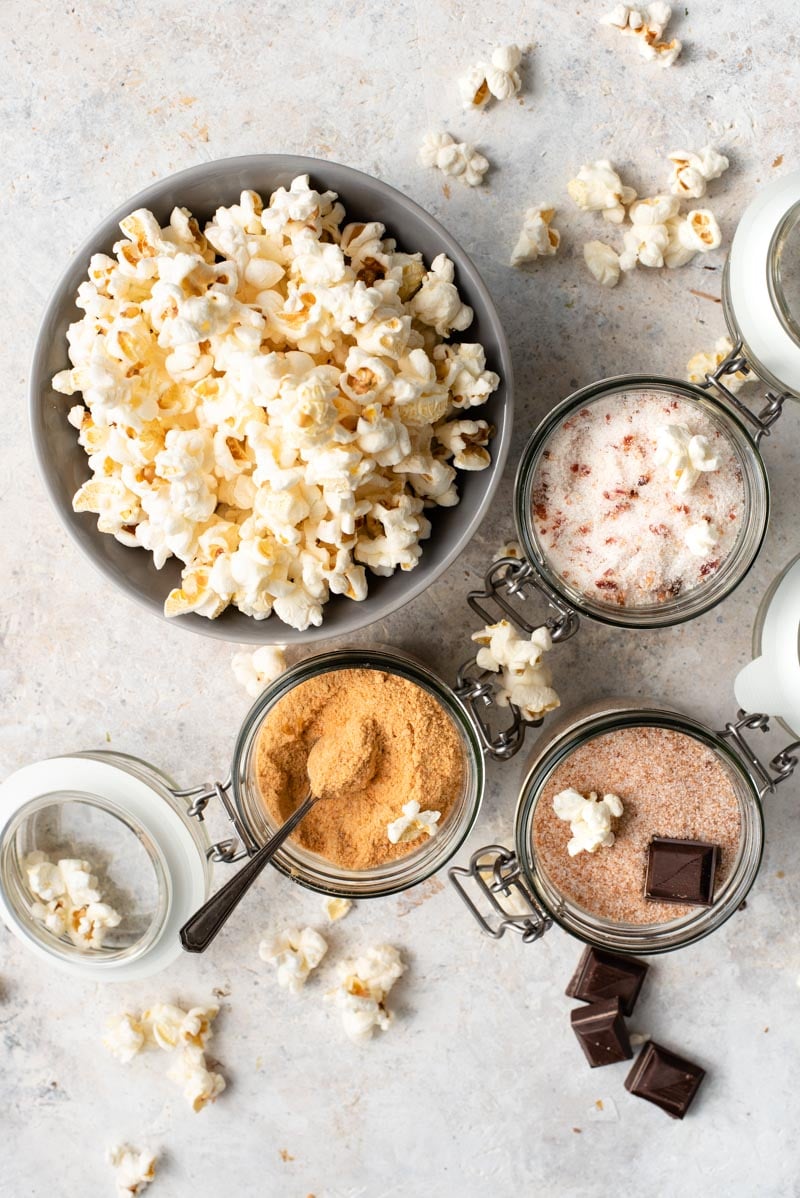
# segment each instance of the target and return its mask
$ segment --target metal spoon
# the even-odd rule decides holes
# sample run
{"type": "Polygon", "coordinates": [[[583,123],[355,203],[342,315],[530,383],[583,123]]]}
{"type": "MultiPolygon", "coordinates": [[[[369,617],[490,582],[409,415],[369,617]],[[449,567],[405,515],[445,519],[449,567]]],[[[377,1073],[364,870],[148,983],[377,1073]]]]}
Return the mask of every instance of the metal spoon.
{"type": "Polygon", "coordinates": [[[180,939],[183,949],[188,952],[201,953],[207,948],[249,888],[284,842],[319,800],[319,796],[309,794],[305,800],[293,813],[275,834],[262,846],[242,869],[196,911],[180,930],[180,939]]]}
{"type": "Polygon", "coordinates": [[[197,953],[204,952],[260,873],[285,841],[318,801],[338,798],[341,794],[361,790],[374,773],[379,752],[379,742],[375,720],[367,719],[348,726],[340,739],[324,738],[315,742],[308,757],[307,766],[311,787],[309,795],[265,845],[261,847],[243,868],[192,915],[180,930],[180,941],[185,951],[197,953]],[[336,761],[340,770],[337,788],[330,788],[327,772],[336,761]]]}

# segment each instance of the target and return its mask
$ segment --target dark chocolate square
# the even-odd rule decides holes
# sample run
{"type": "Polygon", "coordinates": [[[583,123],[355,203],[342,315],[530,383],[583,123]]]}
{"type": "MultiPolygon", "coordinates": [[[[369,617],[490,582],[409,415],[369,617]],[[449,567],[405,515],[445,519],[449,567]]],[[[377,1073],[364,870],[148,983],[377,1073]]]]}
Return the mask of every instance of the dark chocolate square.
{"type": "Polygon", "coordinates": [[[585,949],[577,968],[566,990],[568,996],[590,1003],[619,996],[624,1015],[628,1016],[632,1013],[648,968],[647,963],[632,957],[624,956],[590,946],[585,949]]]}
{"type": "Polygon", "coordinates": [[[628,1059],[633,1056],[619,996],[574,1009],[571,1013],[571,1024],[590,1066],[594,1068],[628,1059]]]}
{"type": "Polygon", "coordinates": [[[718,846],[699,841],[654,837],[649,845],[645,885],[645,898],[656,901],[694,905],[710,906],[713,902],[715,877],[719,852],[718,846]]]}
{"type": "Polygon", "coordinates": [[[693,1100],[705,1076],[705,1071],[699,1066],[649,1040],[645,1045],[623,1084],[629,1092],[658,1106],[673,1118],[683,1119],[693,1100]]]}

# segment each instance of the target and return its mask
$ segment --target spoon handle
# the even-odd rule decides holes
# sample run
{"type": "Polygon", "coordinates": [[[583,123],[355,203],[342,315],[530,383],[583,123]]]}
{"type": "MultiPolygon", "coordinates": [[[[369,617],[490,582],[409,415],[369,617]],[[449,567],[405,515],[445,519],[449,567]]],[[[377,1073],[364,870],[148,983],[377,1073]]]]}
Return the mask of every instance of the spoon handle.
{"type": "Polygon", "coordinates": [[[303,803],[280,828],[229,881],[214,894],[190,918],[180,930],[180,940],[185,952],[202,953],[209,945],[261,871],[317,801],[317,796],[309,795],[303,803]]]}

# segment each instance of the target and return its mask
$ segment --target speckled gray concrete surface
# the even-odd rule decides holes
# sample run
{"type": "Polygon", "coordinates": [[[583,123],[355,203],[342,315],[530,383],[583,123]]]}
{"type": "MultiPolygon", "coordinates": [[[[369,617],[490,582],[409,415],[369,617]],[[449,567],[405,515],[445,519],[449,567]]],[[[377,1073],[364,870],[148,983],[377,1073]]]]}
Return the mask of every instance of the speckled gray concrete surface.
{"type": "MultiPolygon", "coordinates": [[[[666,151],[714,142],[733,162],[709,198],[727,239],[758,184],[798,165],[798,47],[789,0],[765,8],[690,0],[674,23],[687,48],[678,66],[662,72],[595,21],[606,5],[555,2],[263,4],[240,0],[6,3],[3,8],[5,134],[0,205],[4,235],[3,421],[0,430],[2,772],[61,751],[104,745],[143,755],[187,782],[225,771],[247,700],[232,678],[229,646],[173,630],[139,611],[98,577],[67,540],[36,477],[25,422],[25,378],[40,311],[69,255],[103,213],[156,177],[207,158],[257,151],[295,151],[346,161],[405,190],[445,222],[479,264],[504,319],[516,364],[518,413],[512,463],[537,419],[570,390],[604,374],[634,371],[676,372],[724,332],[719,297],[723,251],[670,274],[641,270],[610,292],[596,286],[584,270],[580,248],[599,226],[570,207],[564,186],[582,161],[609,155],[645,195],[664,185],[666,151]],[[496,41],[536,45],[526,59],[524,97],[482,113],[461,114],[457,73],[496,41]],[[439,126],[476,141],[493,163],[487,186],[471,192],[416,164],[423,132],[439,126]],[[506,264],[525,206],[546,198],[557,204],[564,251],[556,258],[515,273],[506,264]]],[[[439,878],[399,898],[364,904],[330,934],[335,950],[388,939],[405,952],[410,970],[395,992],[396,1026],[362,1049],[345,1042],[335,1014],[322,1004],[324,973],[297,1000],[286,996],[256,953],[261,931],[299,921],[319,924],[318,899],[270,874],[205,958],[183,959],[159,979],[119,989],[83,985],[43,971],[8,933],[0,934],[0,1092],[3,1112],[0,1192],[15,1198],[94,1197],[114,1192],[104,1149],[123,1138],[163,1154],[153,1195],[359,1198],[363,1195],[500,1198],[532,1193],[592,1198],[613,1194],[797,1195],[799,950],[798,785],[790,784],[768,802],[767,856],[747,908],[709,940],[657,962],[632,1024],[701,1061],[709,1080],[683,1125],[623,1091],[624,1066],[589,1072],[570,1032],[564,988],[580,949],[557,931],[535,946],[484,940],[439,878]],[[203,1000],[215,986],[225,991],[214,1050],[230,1087],[213,1108],[192,1116],[152,1056],[121,1067],[99,1045],[104,1018],[124,1006],[159,999],[203,1000]]],[[[762,556],[747,580],[719,610],[674,631],[634,634],[592,627],[552,656],[565,705],[614,692],[657,695],[717,725],[733,712],[733,674],[747,660],[754,611],[771,577],[800,547],[797,517],[800,411],[791,406],[766,449],[776,511],[762,556]]],[[[464,597],[511,528],[512,467],[490,516],[460,561],[422,599],[359,638],[408,645],[450,675],[464,655],[470,627],[464,597]]],[[[523,763],[491,767],[489,793],[472,845],[508,838],[523,763]]]]}

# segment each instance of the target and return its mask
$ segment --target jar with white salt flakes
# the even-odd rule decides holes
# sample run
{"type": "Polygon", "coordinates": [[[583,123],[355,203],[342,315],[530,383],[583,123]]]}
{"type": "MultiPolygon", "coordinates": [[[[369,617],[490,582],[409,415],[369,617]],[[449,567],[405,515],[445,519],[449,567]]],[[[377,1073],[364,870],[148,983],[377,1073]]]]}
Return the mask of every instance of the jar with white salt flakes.
{"type": "Polygon", "coordinates": [[[558,608],[562,638],[575,630],[581,616],[617,626],[654,628],[674,625],[706,612],[732,592],[753,564],[765,536],[770,510],[769,482],[761,450],[787,400],[800,400],[800,175],[797,171],[762,190],[743,215],[733,240],[723,280],[723,305],[733,344],[730,354],[699,384],[644,373],[595,381],[562,401],[533,432],[522,454],[515,487],[515,520],[525,562],[490,571],[483,596],[477,596],[483,616],[487,600],[507,601],[537,591],[558,608]],[[735,393],[743,377],[754,384],[752,400],[735,393]],[[762,385],[769,389],[760,399],[755,388],[762,385]]]}

